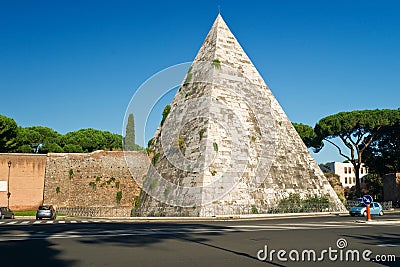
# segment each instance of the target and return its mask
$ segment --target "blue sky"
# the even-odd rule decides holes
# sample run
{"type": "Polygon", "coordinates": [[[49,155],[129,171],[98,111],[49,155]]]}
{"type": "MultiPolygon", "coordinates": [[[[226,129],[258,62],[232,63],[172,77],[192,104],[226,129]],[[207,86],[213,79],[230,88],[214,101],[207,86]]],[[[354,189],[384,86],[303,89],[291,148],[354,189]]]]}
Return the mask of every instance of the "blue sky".
{"type": "MultiPolygon", "coordinates": [[[[322,117],[344,111],[360,109],[399,108],[400,56],[400,1],[350,1],[346,0],[326,1],[182,1],[65,1],[34,1],[0,0],[0,87],[1,97],[0,114],[14,118],[20,126],[44,125],[63,133],[88,127],[120,133],[126,108],[136,89],[153,74],[175,64],[193,60],[216,16],[220,4],[222,16],[257,68],[292,121],[313,125],[322,117]]],[[[326,147],[315,157],[318,162],[341,160],[334,149],[326,147]]]]}

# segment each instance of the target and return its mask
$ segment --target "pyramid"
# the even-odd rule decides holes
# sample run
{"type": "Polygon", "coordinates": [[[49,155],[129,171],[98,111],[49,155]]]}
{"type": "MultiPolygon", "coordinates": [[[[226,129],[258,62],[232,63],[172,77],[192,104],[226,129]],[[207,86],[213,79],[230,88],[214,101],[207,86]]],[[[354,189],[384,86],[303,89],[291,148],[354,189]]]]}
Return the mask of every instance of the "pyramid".
{"type": "Polygon", "coordinates": [[[336,211],[345,211],[344,207],[268,87],[222,18],[219,14],[179,88],[170,106],[170,110],[166,109],[163,121],[150,141],[148,150],[152,163],[149,168],[147,175],[143,177],[143,187],[137,212],[138,216],[210,216],[254,213],[254,208],[259,212],[271,212],[278,204],[292,192],[304,197],[309,195],[328,196],[336,211]]]}

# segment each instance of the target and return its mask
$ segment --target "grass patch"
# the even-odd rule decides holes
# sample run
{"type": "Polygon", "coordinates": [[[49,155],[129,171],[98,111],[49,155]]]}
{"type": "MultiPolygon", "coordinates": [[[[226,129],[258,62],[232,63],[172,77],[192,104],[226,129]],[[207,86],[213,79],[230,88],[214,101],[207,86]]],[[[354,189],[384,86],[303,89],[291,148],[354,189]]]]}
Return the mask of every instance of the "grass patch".
{"type": "MultiPolygon", "coordinates": [[[[15,216],[36,216],[36,214],[37,210],[16,210],[18,211],[13,211],[15,216]]],[[[56,212],[56,215],[59,216],[69,216],[66,214],[56,212]]]]}
{"type": "Polygon", "coordinates": [[[19,211],[13,211],[15,216],[36,216],[36,210],[21,210],[19,211]]]}

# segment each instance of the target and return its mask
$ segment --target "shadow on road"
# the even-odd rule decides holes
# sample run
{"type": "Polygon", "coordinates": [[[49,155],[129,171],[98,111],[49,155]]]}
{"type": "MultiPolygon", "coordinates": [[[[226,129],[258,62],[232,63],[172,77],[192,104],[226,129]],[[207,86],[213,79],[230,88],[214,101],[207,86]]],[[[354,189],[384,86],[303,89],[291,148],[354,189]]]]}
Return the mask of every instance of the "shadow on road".
{"type": "MultiPolygon", "coordinates": [[[[7,255],[7,258],[12,266],[32,266],[37,260],[37,265],[46,266],[59,266],[63,267],[79,265],[79,259],[66,260],[63,256],[63,250],[55,247],[57,243],[57,239],[66,238],[72,234],[75,241],[90,245],[112,244],[112,246],[131,247],[145,247],[156,243],[163,242],[171,239],[197,243],[202,246],[214,249],[259,262],[257,258],[245,252],[237,251],[224,247],[222,247],[211,244],[211,237],[220,236],[225,234],[229,234],[227,227],[203,224],[178,223],[97,223],[96,224],[62,225],[40,225],[5,227],[0,227],[0,250],[2,255],[7,255]]],[[[283,266],[278,264],[272,264],[278,266],[283,266]]]]}
{"type": "Polygon", "coordinates": [[[57,259],[57,257],[63,252],[53,247],[55,245],[45,239],[41,239],[39,240],[9,241],[4,241],[0,242],[0,249],[2,257],[1,262],[6,266],[54,266],[63,267],[72,266],[78,262],[71,260],[57,259]]]}
{"type": "MultiPolygon", "coordinates": [[[[379,246],[385,246],[389,247],[396,246],[400,246],[400,234],[386,233],[382,234],[377,234],[353,235],[343,235],[344,237],[356,239],[362,241],[365,245],[372,246],[370,245],[379,246]]],[[[400,258],[397,254],[396,257],[395,261],[391,261],[373,262],[376,264],[386,266],[390,266],[397,267],[399,266],[400,258]]]]}

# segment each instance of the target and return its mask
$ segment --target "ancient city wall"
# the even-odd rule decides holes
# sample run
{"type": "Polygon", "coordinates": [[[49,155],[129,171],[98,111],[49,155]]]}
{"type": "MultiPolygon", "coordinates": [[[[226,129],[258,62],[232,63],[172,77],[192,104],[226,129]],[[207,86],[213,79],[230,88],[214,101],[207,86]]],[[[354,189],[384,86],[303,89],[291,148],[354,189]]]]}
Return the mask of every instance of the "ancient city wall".
{"type": "Polygon", "coordinates": [[[120,151],[99,151],[88,154],[72,153],[49,153],[47,159],[47,166],[45,175],[44,192],[44,204],[52,204],[59,208],[64,207],[131,207],[135,197],[139,195],[140,189],[133,178],[142,178],[147,172],[149,161],[147,155],[143,152],[129,152],[134,159],[131,164],[135,172],[131,174],[125,161],[124,152],[120,151]],[[119,195],[120,199],[116,196],[119,195]]]}
{"type": "Polygon", "coordinates": [[[7,206],[7,193],[8,171],[9,171],[8,164],[9,160],[11,163],[10,169],[9,190],[11,194],[9,200],[10,208],[16,210],[24,210],[35,209],[42,203],[44,180],[47,155],[26,154],[14,153],[12,154],[0,154],[0,206],[7,206]]]}
{"type": "Polygon", "coordinates": [[[400,173],[390,173],[392,174],[388,174],[383,177],[383,184],[384,200],[387,201],[395,201],[400,200],[400,173]]]}

